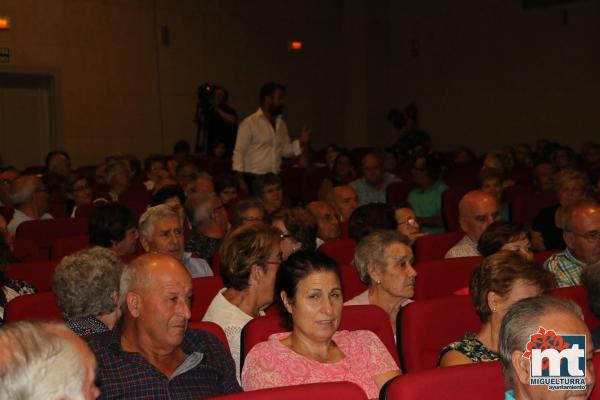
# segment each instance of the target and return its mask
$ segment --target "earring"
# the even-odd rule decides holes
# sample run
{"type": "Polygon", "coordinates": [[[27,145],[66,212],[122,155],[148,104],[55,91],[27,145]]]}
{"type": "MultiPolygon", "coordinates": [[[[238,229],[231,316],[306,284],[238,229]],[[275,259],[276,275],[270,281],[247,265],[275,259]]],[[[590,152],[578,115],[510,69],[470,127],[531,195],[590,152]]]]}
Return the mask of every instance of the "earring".
{"type": "Polygon", "coordinates": [[[492,310],[492,312],[496,312],[497,311],[496,307],[493,307],[492,310]]]}
{"type": "Polygon", "coordinates": [[[379,279],[376,283],[379,285],[381,285],[381,281],[379,279]]]}

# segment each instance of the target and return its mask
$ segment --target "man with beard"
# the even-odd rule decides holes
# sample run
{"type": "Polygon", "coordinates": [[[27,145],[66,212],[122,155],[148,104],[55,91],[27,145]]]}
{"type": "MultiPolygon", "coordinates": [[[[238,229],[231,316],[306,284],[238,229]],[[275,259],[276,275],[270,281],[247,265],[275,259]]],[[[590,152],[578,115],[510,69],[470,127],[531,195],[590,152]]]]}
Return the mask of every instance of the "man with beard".
{"type": "Polygon", "coordinates": [[[262,175],[270,172],[275,174],[279,172],[282,157],[288,157],[300,155],[303,147],[308,148],[311,136],[310,131],[304,129],[300,134],[299,139],[291,142],[285,122],[282,117],[285,104],[286,89],[283,85],[276,83],[266,83],[261,87],[259,98],[260,105],[257,111],[243,120],[239,127],[233,157],[233,169],[239,173],[240,177],[244,177],[246,185],[250,183],[256,175],[262,175]]]}

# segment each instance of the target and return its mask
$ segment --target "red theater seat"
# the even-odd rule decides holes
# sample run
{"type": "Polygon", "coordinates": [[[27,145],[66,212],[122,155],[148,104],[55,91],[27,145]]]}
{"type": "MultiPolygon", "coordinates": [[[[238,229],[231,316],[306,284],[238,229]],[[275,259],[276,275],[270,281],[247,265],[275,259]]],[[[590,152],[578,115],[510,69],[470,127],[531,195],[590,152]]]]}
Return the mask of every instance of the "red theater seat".
{"type": "Polygon", "coordinates": [[[342,279],[342,285],[344,300],[345,301],[349,300],[366,290],[367,290],[368,286],[361,281],[357,270],[355,265],[341,265],[340,268],[342,279]]]}
{"type": "Polygon", "coordinates": [[[221,327],[217,324],[212,322],[204,321],[190,321],[188,324],[188,329],[203,330],[209,332],[215,336],[223,343],[225,347],[229,350],[229,346],[226,335],[221,327]]]}
{"type": "Polygon", "coordinates": [[[453,400],[459,398],[463,400],[479,400],[483,398],[492,399],[503,399],[506,389],[501,365],[498,361],[432,369],[398,376],[384,386],[381,391],[379,399],[384,400],[453,400]]]}
{"type": "Polygon", "coordinates": [[[333,258],[338,264],[338,265],[349,264],[353,261],[356,244],[354,240],[350,239],[339,239],[337,240],[328,241],[324,243],[319,247],[319,251],[333,258]]]}
{"type": "Polygon", "coordinates": [[[73,236],[87,234],[88,227],[87,224],[87,219],[79,219],[63,218],[61,219],[40,220],[23,222],[18,228],[16,234],[16,239],[26,239],[35,241],[39,246],[42,253],[48,257],[53,241],[60,237],[73,236]]]}
{"type": "Polygon", "coordinates": [[[36,242],[32,240],[21,239],[19,240],[14,240],[13,245],[14,249],[13,253],[15,257],[24,262],[31,261],[42,261],[48,259],[42,256],[40,249],[36,242]]]}
{"type": "Polygon", "coordinates": [[[30,261],[17,264],[10,264],[6,273],[7,278],[23,280],[36,288],[39,292],[50,291],[51,287],[52,277],[57,264],[57,261],[30,261]]]}
{"type": "Polygon", "coordinates": [[[581,307],[584,315],[584,320],[589,327],[590,331],[594,331],[600,324],[600,320],[593,314],[589,307],[587,295],[587,288],[583,285],[569,287],[557,288],[551,291],[551,295],[562,298],[571,299],[581,307]]]}
{"type": "Polygon", "coordinates": [[[416,301],[401,309],[397,319],[397,339],[398,351],[405,372],[412,373],[435,368],[442,348],[454,341],[461,339],[467,331],[477,332],[481,324],[474,307],[470,296],[448,296],[444,297],[416,301]]]}
{"type": "Polygon", "coordinates": [[[442,215],[446,229],[449,232],[459,231],[461,229],[459,224],[458,207],[460,201],[463,196],[470,191],[476,189],[476,186],[457,186],[455,187],[449,187],[442,195],[442,215]]]}
{"type": "Polygon", "coordinates": [[[220,276],[214,276],[210,277],[192,278],[193,286],[193,297],[191,313],[191,321],[201,321],[208,307],[219,290],[223,288],[223,282],[220,276]]]}
{"type": "Polygon", "coordinates": [[[433,260],[443,259],[447,251],[463,238],[464,233],[460,231],[450,232],[428,235],[419,238],[415,243],[415,256],[416,262],[421,262],[433,260]]]}
{"type": "Polygon", "coordinates": [[[266,399],[271,400],[329,400],[333,399],[356,400],[367,400],[365,392],[356,384],[349,382],[328,382],[326,383],[319,383],[264,389],[239,393],[216,397],[211,399],[234,400],[262,400],[266,399]]]}
{"type": "Polygon", "coordinates": [[[20,296],[13,299],[7,304],[4,315],[5,323],[28,319],[48,321],[58,321],[62,320],[61,314],[55,294],[51,292],[43,292],[34,294],[20,296]]]}
{"type": "Polygon", "coordinates": [[[436,260],[427,262],[419,263],[414,267],[418,274],[415,283],[415,290],[414,299],[417,300],[451,295],[458,290],[469,286],[473,271],[478,264],[484,259],[478,255],[477,257],[470,257],[436,260]]]}
{"type": "Polygon", "coordinates": [[[313,201],[318,200],[318,196],[319,188],[324,179],[330,177],[330,170],[326,167],[316,167],[306,171],[303,178],[301,185],[302,185],[302,199],[304,204],[308,204],[308,203],[313,201]]]}
{"type": "Polygon", "coordinates": [[[530,191],[520,191],[513,194],[511,204],[511,218],[514,222],[523,223],[530,223],[541,210],[556,205],[558,201],[556,195],[553,193],[538,193],[530,191]]]}
{"type": "Polygon", "coordinates": [[[53,242],[51,250],[51,259],[59,261],[65,256],[71,254],[75,252],[83,249],[89,246],[89,237],[86,233],[86,235],[70,236],[68,237],[58,238],[53,242]]]}
{"type": "Polygon", "coordinates": [[[556,250],[551,250],[534,253],[534,260],[539,263],[542,264],[551,256],[557,253],[563,251],[559,249],[554,249],[556,250]]]}
{"type": "Polygon", "coordinates": [[[411,181],[406,181],[402,180],[404,181],[390,183],[386,189],[386,202],[389,204],[399,203],[407,200],[409,192],[417,186],[411,181]]]}
{"type": "MultiPolygon", "coordinates": [[[[398,365],[400,364],[393,333],[388,316],[381,308],[373,305],[361,305],[359,306],[344,306],[339,330],[368,330],[374,332],[381,340],[395,360],[398,365]]],[[[248,353],[255,345],[268,339],[271,334],[288,331],[283,327],[280,315],[269,315],[263,317],[255,318],[248,323],[242,330],[241,344],[241,361],[243,365],[243,360],[248,353]]]]}

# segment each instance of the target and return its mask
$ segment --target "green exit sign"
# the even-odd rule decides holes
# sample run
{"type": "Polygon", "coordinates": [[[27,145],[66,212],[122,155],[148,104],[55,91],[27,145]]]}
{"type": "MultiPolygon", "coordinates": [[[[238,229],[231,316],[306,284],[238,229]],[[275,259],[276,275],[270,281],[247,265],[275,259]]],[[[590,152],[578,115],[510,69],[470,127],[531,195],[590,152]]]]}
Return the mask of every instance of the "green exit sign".
{"type": "Polygon", "coordinates": [[[0,48],[0,63],[9,63],[10,61],[10,49],[8,48],[0,48]]]}

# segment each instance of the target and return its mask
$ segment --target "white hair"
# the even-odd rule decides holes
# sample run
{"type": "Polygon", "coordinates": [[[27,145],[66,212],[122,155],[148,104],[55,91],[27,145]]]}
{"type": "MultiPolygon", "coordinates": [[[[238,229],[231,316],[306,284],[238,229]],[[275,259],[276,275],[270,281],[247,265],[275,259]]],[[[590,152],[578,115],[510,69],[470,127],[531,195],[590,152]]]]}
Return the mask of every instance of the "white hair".
{"type": "Polygon", "coordinates": [[[140,218],[138,227],[138,231],[141,237],[150,242],[152,236],[154,232],[154,225],[156,221],[165,219],[170,218],[177,218],[179,221],[179,215],[170,207],[165,204],[161,204],[156,206],[148,208],[140,218]]]}
{"type": "Polygon", "coordinates": [[[62,324],[27,321],[19,321],[7,325],[0,329],[0,399],[23,400],[37,399],[54,400],[64,399],[75,400],[84,400],[83,387],[86,371],[84,358],[73,342],[66,337],[56,333],[51,330],[69,330],[62,324]]]}

